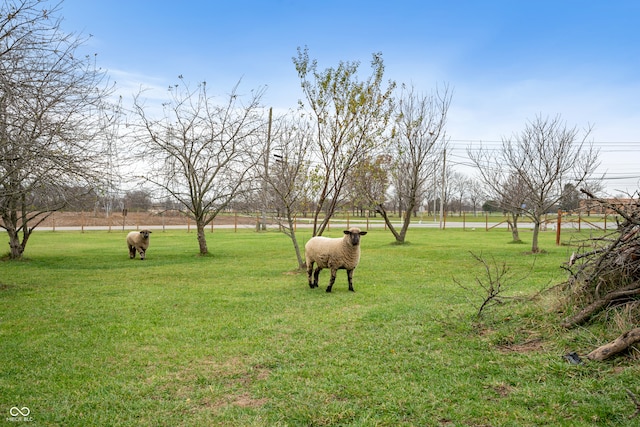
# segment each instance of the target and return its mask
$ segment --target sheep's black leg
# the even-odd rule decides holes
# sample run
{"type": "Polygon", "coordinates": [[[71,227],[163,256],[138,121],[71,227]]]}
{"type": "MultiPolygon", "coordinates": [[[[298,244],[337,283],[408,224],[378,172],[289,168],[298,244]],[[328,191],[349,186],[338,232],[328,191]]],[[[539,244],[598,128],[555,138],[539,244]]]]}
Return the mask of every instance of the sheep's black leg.
{"type": "Polygon", "coordinates": [[[314,285],[312,279],[313,267],[314,263],[312,261],[307,267],[308,283],[310,288],[314,288],[314,285]]]}
{"type": "Polygon", "coordinates": [[[336,272],[338,272],[334,269],[331,269],[331,276],[329,284],[327,288],[326,287],[326,292],[329,293],[331,292],[333,284],[334,284],[336,277],[336,272]]]}
{"type": "Polygon", "coordinates": [[[140,255],[140,259],[143,260],[145,259],[145,251],[143,250],[141,250],[139,251],[140,255]]]}
{"type": "Polygon", "coordinates": [[[135,258],[136,252],[136,251],[135,247],[129,246],[129,251],[130,259],[131,259],[135,258]]]}
{"type": "Polygon", "coordinates": [[[349,287],[349,291],[354,292],[355,292],[353,286],[352,282],[353,270],[347,270],[348,282],[349,287]]]}
{"type": "Polygon", "coordinates": [[[318,267],[317,267],[315,271],[314,276],[313,288],[319,287],[318,286],[320,270],[321,272],[322,268],[318,267]]]}

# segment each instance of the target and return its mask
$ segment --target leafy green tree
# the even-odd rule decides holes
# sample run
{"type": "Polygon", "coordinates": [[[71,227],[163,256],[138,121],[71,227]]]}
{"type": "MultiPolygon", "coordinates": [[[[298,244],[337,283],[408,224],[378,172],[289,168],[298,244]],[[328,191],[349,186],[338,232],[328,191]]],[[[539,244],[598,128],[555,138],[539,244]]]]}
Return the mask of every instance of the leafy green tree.
{"type": "Polygon", "coordinates": [[[381,53],[373,54],[371,63],[372,73],[364,82],[358,79],[359,62],[340,62],[337,67],[320,71],[316,60],[310,60],[307,49],[298,48],[298,54],[293,61],[301,81],[301,86],[307,102],[300,101],[300,106],[303,111],[307,110],[313,121],[314,131],[313,151],[318,158],[318,168],[316,176],[320,179],[316,207],[314,212],[313,235],[321,235],[343,199],[343,192],[350,170],[366,159],[384,143],[383,134],[386,129],[392,109],[392,93],[396,83],[390,82],[384,87],[384,65],[381,53]],[[325,216],[321,220],[320,215],[324,210],[325,216]]]}
{"type": "Polygon", "coordinates": [[[500,211],[500,202],[493,200],[486,200],[482,205],[482,211],[492,213],[500,211]]]}
{"type": "Polygon", "coordinates": [[[574,184],[568,183],[564,187],[563,197],[560,201],[560,208],[564,211],[574,211],[579,208],[580,200],[580,194],[578,190],[574,184]]]}
{"type": "Polygon", "coordinates": [[[348,196],[353,206],[361,210],[366,209],[377,211],[378,206],[385,203],[387,198],[387,193],[390,183],[391,168],[393,160],[392,156],[388,154],[381,154],[373,158],[366,159],[353,168],[349,176],[348,183],[348,196]]]}

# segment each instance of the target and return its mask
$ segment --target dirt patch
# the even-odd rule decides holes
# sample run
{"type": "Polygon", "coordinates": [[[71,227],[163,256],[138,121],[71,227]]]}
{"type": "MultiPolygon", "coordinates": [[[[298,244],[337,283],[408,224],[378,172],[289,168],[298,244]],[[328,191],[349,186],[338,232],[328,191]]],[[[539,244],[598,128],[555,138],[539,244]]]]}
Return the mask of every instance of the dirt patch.
{"type": "Polygon", "coordinates": [[[494,392],[499,396],[503,398],[504,398],[508,396],[512,393],[514,389],[512,386],[505,384],[498,384],[491,387],[494,392]]]}
{"type": "Polygon", "coordinates": [[[523,353],[537,351],[541,350],[543,347],[543,343],[542,339],[538,338],[534,338],[521,343],[513,343],[500,345],[497,347],[501,352],[506,353],[512,352],[523,353]]]}
{"type": "Polygon", "coordinates": [[[160,395],[169,394],[178,396],[192,406],[192,411],[207,410],[215,410],[229,406],[250,407],[259,407],[268,403],[268,398],[257,398],[252,395],[251,390],[256,383],[266,380],[270,374],[270,369],[260,365],[250,365],[240,358],[233,357],[221,362],[208,359],[199,360],[177,371],[163,375],[163,378],[152,377],[149,381],[160,382],[155,387],[160,391],[160,395]]]}
{"type": "Polygon", "coordinates": [[[298,275],[302,273],[304,271],[302,270],[294,270],[290,271],[286,271],[281,274],[285,275],[298,275]]]}
{"type": "Polygon", "coordinates": [[[265,398],[257,399],[252,398],[248,393],[243,393],[245,394],[235,396],[235,400],[232,400],[231,404],[242,407],[258,407],[262,406],[268,402],[268,399],[265,398]]]}

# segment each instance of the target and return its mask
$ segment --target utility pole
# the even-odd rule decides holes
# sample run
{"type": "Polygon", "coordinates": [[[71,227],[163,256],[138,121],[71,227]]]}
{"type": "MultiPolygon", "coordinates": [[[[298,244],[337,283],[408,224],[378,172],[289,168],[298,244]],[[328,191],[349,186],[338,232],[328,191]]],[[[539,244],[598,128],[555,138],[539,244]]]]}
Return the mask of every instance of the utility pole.
{"type": "Polygon", "coordinates": [[[262,182],[263,198],[262,212],[261,227],[258,227],[258,231],[261,229],[266,231],[266,207],[268,199],[267,188],[267,181],[269,178],[268,169],[269,171],[269,163],[270,153],[272,117],[272,106],[269,110],[269,114],[267,136],[266,152],[264,158],[264,171],[265,175],[262,182]]]}
{"type": "Polygon", "coordinates": [[[444,229],[444,203],[446,187],[446,180],[445,182],[446,174],[446,147],[443,151],[443,159],[442,178],[442,182],[440,202],[440,225],[439,227],[441,230],[444,229]]]}
{"type": "Polygon", "coordinates": [[[437,164],[434,160],[433,165],[433,221],[435,224],[437,217],[437,168],[437,164]]]}

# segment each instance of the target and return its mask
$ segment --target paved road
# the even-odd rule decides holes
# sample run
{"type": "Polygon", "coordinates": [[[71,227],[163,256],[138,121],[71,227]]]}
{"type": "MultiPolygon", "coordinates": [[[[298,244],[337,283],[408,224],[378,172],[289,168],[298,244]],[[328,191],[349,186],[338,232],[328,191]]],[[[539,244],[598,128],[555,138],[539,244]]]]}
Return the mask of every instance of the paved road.
{"type": "MultiPolygon", "coordinates": [[[[102,231],[106,230],[117,231],[129,231],[143,228],[133,225],[123,226],[72,226],[38,227],[35,231],[102,231]]],[[[464,228],[470,230],[482,230],[498,228],[507,229],[509,225],[505,222],[487,222],[482,221],[472,222],[450,221],[445,224],[445,229],[454,228],[464,228]]],[[[605,230],[605,224],[608,230],[612,230],[616,226],[615,222],[610,221],[606,224],[603,222],[591,223],[584,221],[580,223],[567,221],[563,223],[562,230],[594,230],[598,229],[605,230]]],[[[384,221],[373,221],[349,220],[349,227],[358,227],[362,229],[374,229],[385,228],[384,221]]],[[[152,225],[143,227],[153,230],[195,230],[195,225],[152,225]]],[[[214,229],[255,229],[255,225],[245,224],[214,224],[214,229]]],[[[413,221],[409,227],[414,228],[440,228],[440,223],[432,221],[413,221]]],[[[533,225],[529,223],[519,223],[519,229],[524,231],[533,229],[533,225]]],[[[346,221],[336,221],[331,223],[331,228],[348,226],[346,221]]],[[[311,228],[311,223],[298,222],[297,228],[311,228]]],[[[555,230],[557,224],[551,223],[546,226],[546,231],[555,230]]],[[[277,225],[269,224],[267,229],[278,229],[277,225]]],[[[401,227],[401,223],[393,223],[397,228],[401,227]]],[[[211,230],[210,225],[206,229],[211,230]]]]}

